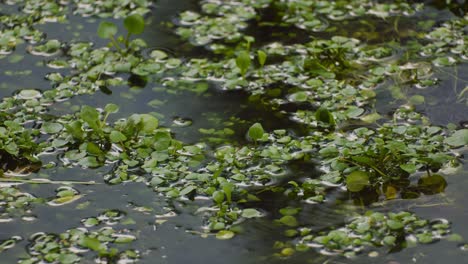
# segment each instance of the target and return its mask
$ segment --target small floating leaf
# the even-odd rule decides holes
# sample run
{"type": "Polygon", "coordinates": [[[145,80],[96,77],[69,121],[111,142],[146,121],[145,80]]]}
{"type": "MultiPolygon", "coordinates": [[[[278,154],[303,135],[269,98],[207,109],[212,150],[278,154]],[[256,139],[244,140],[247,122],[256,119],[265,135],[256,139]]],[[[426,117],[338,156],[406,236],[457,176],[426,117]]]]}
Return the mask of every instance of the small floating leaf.
{"type": "Polygon", "coordinates": [[[262,213],[255,209],[251,208],[247,208],[242,211],[242,217],[247,218],[255,218],[262,217],[262,213]]]}
{"type": "Polygon", "coordinates": [[[420,178],[418,182],[418,187],[422,188],[421,189],[421,192],[425,194],[433,194],[440,193],[444,191],[447,185],[445,178],[438,174],[434,174],[432,175],[420,178]]]}
{"type": "Polygon", "coordinates": [[[425,101],[425,100],[424,96],[420,95],[415,95],[411,97],[410,96],[409,102],[414,105],[419,105],[424,103],[425,101]]]}
{"type": "Polygon", "coordinates": [[[235,233],[231,231],[227,230],[223,230],[219,231],[216,235],[216,238],[222,240],[227,240],[233,238],[235,235],[235,233]]]}
{"type": "Polygon", "coordinates": [[[361,171],[355,171],[353,172],[347,176],[346,180],[346,184],[349,191],[354,192],[358,192],[360,191],[370,184],[369,180],[369,176],[367,172],[361,171]]]}
{"type": "Polygon", "coordinates": [[[444,142],[454,147],[459,147],[463,146],[468,145],[468,129],[462,129],[457,131],[454,134],[448,138],[445,139],[444,142]]]}
{"type": "Polygon", "coordinates": [[[394,230],[398,230],[403,228],[404,226],[405,225],[401,222],[396,220],[389,220],[387,221],[387,225],[390,229],[394,230]]]}
{"type": "Polygon", "coordinates": [[[97,238],[93,238],[88,236],[83,236],[79,242],[82,247],[88,248],[94,251],[99,252],[105,250],[105,245],[102,244],[97,238]]]}
{"type": "Polygon", "coordinates": [[[294,216],[288,215],[286,215],[279,219],[279,222],[285,225],[290,227],[294,227],[298,226],[298,224],[297,220],[294,216]]]}
{"type": "Polygon", "coordinates": [[[44,122],[46,123],[42,124],[41,130],[46,133],[51,134],[55,134],[59,132],[63,129],[63,125],[59,123],[51,122],[44,122]]]}

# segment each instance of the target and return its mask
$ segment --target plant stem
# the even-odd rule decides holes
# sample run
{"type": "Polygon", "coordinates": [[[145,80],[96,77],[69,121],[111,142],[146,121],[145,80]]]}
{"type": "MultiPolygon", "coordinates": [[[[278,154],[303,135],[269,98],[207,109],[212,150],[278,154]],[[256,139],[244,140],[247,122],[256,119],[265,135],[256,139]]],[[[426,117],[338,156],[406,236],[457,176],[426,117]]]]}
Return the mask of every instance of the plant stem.
{"type": "Polygon", "coordinates": [[[125,46],[128,50],[129,41],[129,37],[130,39],[131,33],[129,32],[127,32],[127,35],[125,39],[125,46]]]}
{"type": "Polygon", "coordinates": [[[15,182],[33,184],[58,184],[71,185],[75,184],[84,185],[93,185],[100,184],[93,181],[86,182],[74,181],[53,181],[46,179],[27,179],[9,178],[0,178],[0,182],[15,182]]]}
{"type": "Polygon", "coordinates": [[[121,54],[122,52],[122,50],[120,46],[114,37],[115,36],[111,36],[111,38],[110,38],[112,42],[112,43],[121,54]]]}

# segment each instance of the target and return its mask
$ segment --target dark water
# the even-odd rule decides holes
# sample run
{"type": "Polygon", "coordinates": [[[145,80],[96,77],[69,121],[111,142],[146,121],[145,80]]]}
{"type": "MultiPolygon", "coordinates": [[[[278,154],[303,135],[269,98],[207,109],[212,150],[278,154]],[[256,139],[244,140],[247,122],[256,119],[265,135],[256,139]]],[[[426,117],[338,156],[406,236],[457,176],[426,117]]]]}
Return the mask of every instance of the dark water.
{"type": "MultiPolygon", "coordinates": [[[[221,241],[213,237],[203,238],[187,231],[196,230],[203,224],[201,218],[194,213],[202,202],[170,202],[139,183],[132,183],[110,186],[103,183],[102,177],[113,168],[103,167],[95,170],[59,167],[38,171],[38,178],[45,175],[54,180],[94,180],[102,184],[91,186],[78,186],[74,187],[84,195],[77,203],[89,201],[90,205],[84,210],[76,210],[76,203],[58,207],[43,205],[35,206],[31,211],[38,219],[30,222],[17,219],[9,223],[2,223],[0,227],[0,240],[16,235],[26,238],[36,232],[60,233],[80,225],[80,219],[97,215],[107,209],[120,210],[137,223],[130,228],[134,228],[138,238],[131,246],[140,250],[142,258],[140,263],[354,263],[384,263],[391,260],[401,263],[468,263],[468,252],[463,251],[450,242],[443,241],[391,253],[378,250],[380,256],[372,259],[364,255],[352,260],[321,255],[310,250],[287,259],[272,258],[274,240],[284,240],[281,227],[272,225],[271,220],[278,217],[277,210],[289,204],[283,198],[270,194],[265,194],[264,201],[259,207],[270,213],[267,217],[249,221],[243,224],[244,232],[229,241],[221,241]],[[156,225],[157,215],[168,213],[166,207],[175,208],[177,216],[161,225],[156,225]],[[139,212],[135,208],[141,206],[152,208],[152,213],[139,212]]],[[[234,127],[235,134],[226,138],[242,144],[245,140],[244,132],[253,121],[261,121],[267,130],[288,127],[300,135],[301,127],[289,121],[286,116],[274,115],[269,106],[249,103],[247,94],[239,91],[221,91],[216,85],[208,83],[208,90],[199,96],[186,92],[168,93],[161,84],[149,82],[143,87],[116,87],[111,89],[111,94],[99,92],[93,95],[76,97],[69,101],[58,104],[49,114],[58,115],[69,112],[72,107],[81,105],[102,106],[108,103],[121,104],[121,111],[111,118],[117,119],[133,113],[144,113],[154,111],[162,115],[162,126],[171,127],[177,139],[189,143],[202,141],[205,136],[198,132],[200,128],[224,128],[222,122],[234,117],[250,122],[246,124],[241,123],[234,127]],[[173,120],[178,117],[189,119],[193,122],[191,126],[182,128],[175,126],[173,120]],[[155,99],[161,100],[161,105],[155,107],[147,106],[148,102],[155,99]]],[[[466,189],[468,185],[468,163],[463,170],[446,177],[448,185],[444,193],[411,200],[392,200],[375,210],[409,210],[424,218],[444,217],[452,222],[452,231],[468,238],[468,213],[466,189]]],[[[468,78],[468,65],[458,65],[458,79],[453,76],[454,68],[443,68],[451,73],[441,72],[436,75],[442,80],[438,87],[427,89],[424,93],[430,102],[418,107],[428,116],[434,124],[444,125],[451,123],[464,126],[468,120],[468,107],[463,103],[456,103],[456,90],[464,87],[468,78]]],[[[142,36],[151,48],[164,48],[181,57],[199,56],[205,52],[202,48],[192,48],[182,41],[168,29],[162,26],[161,22],[172,21],[180,11],[197,9],[197,1],[181,0],[163,0],[157,2],[151,17],[152,23],[142,36]]],[[[51,70],[44,65],[50,58],[37,57],[24,52],[24,46],[19,46],[14,54],[25,56],[20,63],[10,63],[7,58],[0,61],[0,97],[10,96],[20,89],[31,88],[45,90],[50,89],[50,83],[43,78],[51,70]],[[6,76],[5,71],[22,71],[33,70],[29,76],[6,76]]],[[[300,205],[304,208],[299,219],[316,230],[342,224],[347,216],[361,209],[353,205],[342,192],[336,191],[325,204],[317,205],[300,205]]],[[[96,20],[71,17],[68,25],[48,24],[42,28],[50,39],[91,41],[100,44],[105,43],[95,37],[96,20]],[[84,29],[77,29],[77,24],[82,24],[84,29]],[[77,37],[71,32],[79,32],[77,37]]],[[[28,243],[25,239],[12,249],[2,253],[0,263],[14,263],[23,254],[28,243]]],[[[39,197],[53,197],[55,186],[21,186],[20,188],[39,197]]],[[[382,114],[392,111],[392,105],[387,102],[388,92],[382,89],[379,93],[377,107],[382,114]]],[[[313,164],[296,166],[295,172],[305,176],[314,176],[313,164]]],[[[455,15],[461,7],[455,7],[450,10],[440,11],[442,17],[455,15]]],[[[269,43],[269,36],[257,33],[261,43],[269,43]]],[[[51,155],[45,159],[57,162],[57,157],[51,155]]],[[[439,7],[438,2],[434,2],[434,7],[439,7]]],[[[301,35],[294,40],[300,41],[301,35]]]]}

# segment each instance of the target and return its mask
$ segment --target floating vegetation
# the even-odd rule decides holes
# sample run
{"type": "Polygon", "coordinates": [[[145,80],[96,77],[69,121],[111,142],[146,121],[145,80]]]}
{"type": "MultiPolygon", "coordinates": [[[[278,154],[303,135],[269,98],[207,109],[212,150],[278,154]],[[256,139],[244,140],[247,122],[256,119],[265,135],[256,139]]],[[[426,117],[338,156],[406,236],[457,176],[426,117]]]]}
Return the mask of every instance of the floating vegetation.
{"type": "MultiPolygon", "coordinates": [[[[34,263],[43,261],[51,263],[57,262],[62,263],[78,263],[87,259],[97,258],[98,262],[116,262],[135,263],[139,258],[139,252],[133,249],[119,250],[113,246],[128,244],[137,239],[126,230],[116,230],[108,225],[111,223],[100,221],[95,218],[89,218],[84,221],[85,227],[80,227],[72,229],[60,234],[51,234],[40,232],[32,235],[29,239],[28,251],[29,257],[20,259],[19,263],[34,263]],[[89,219],[96,219],[95,222],[89,219]]],[[[103,215],[113,215],[113,212],[107,212],[103,215]]]]}
{"type": "Polygon", "coordinates": [[[33,204],[43,203],[43,199],[38,198],[26,192],[22,192],[17,188],[13,186],[6,186],[0,185],[0,222],[2,223],[11,221],[15,218],[23,218],[27,219],[33,216],[31,209],[33,204]]]}
{"type": "MultiPolygon", "coordinates": [[[[375,247],[386,247],[390,251],[408,247],[413,247],[417,244],[427,244],[432,243],[441,239],[447,239],[450,233],[449,229],[450,225],[448,221],[444,219],[435,219],[431,221],[419,218],[415,215],[408,212],[403,212],[383,214],[383,213],[369,211],[364,214],[351,218],[346,225],[331,230],[316,232],[306,227],[301,227],[296,230],[291,229],[286,232],[300,237],[294,249],[286,247],[281,250],[281,255],[289,255],[287,253],[294,250],[303,251],[310,247],[319,250],[322,254],[333,255],[342,255],[350,258],[375,247]]],[[[286,226],[293,227],[297,225],[286,216],[279,220],[286,226]]]]}
{"type": "MultiPolygon", "coordinates": [[[[280,257],[292,257],[296,251],[318,248],[320,254],[352,257],[358,253],[384,247],[392,251],[449,238],[452,231],[448,219],[428,221],[406,211],[385,213],[371,212],[355,217],[337,227],[329,225],[318,231],[296,216],[308,207],[350,203],[363,208],[390,200],[413,199],[444,193],[448,185],[446,175],[461,168],[468,143],[468,131],[463,124],[435,125],[420,107],[435,104],[428,91],[439,86],[438,73],[467,63],[466,15],[455,18],[442,17],[438,23],[424,16],[426,5],[399,1],[392,3],[373,1],[250,1],[200,1],[200,9],[180,12],[173,31],[183,40],[208,50],[196,57],[184,48],[174,53],[154,45],[145,33],[152,1],[80,1],[11,0],[2,4],[2,8],[17,8],[16,12],[1,12],[0,53],[12,64],[31,58],[42,60],[38,65],[47,71],[45,88],[21,87],[0,102],[0,222],[10,222],[17,218],[34,221],[34,206],[39,204],[52,210],[68,210],[72,205],[84,209],[92,203],[83,199],[94,193],[85,188],[102,182],[108,189],[149,187],[155,196],[171,204],[162,211],[178,212],[168,216],[179,216],[178,207],[190,207],[199,222],[192,234],[226,240],[243,235],[243,225],[263,220],[287,228],[283,235],[296,240],[276,243],[280,257]],[[171,100],[154,96],[146,101],[138,112],[112,102],[81,102],[81,98],[96,96],[100,91],[109,95],[118,91],[128,98],[143,92],[148,84],[155,85],[154,93],[210,99],[213,93],[242,94],[247,102],[248,116],[223,117],[221,113],[204,113],[205,118],[218,126],[199,125],[192,116],[152,112],[171,106],[171,100]],[[93,17],[95,36],[78,41],[47,36],[44,23],[72,23],[71,17],[93,17]],[[91,180],[49,178],[48,172],[65,173],[69,170],[83,170],[96,177],[91,180]],[[280,217],[272,221],[275,213],[263,202],[274,198],[273,204],[296,204],[279,209],[280,217]],[[183,141],[178,131],[197,130],[197,140],[183,141]],[[46,199],[31,195],[49,188],[55,188],[55,195],[46,199]],[[376,29],[380,24],[389,29],[395,37],[391,42],[376,29]],[[342,24],[357,30],[350,32],[340,29],[342,24]],[[88,40],[99,37],[108,41],[93,43],[88,40]],[[401,20],[413,25],[400,28],[401,20]],[[275,32],[261,37],[256,32],[275,32]],[[110,18],[121,19],[123,23],[111,22],[110,18]],[[266,115],[277,118],[273,123],[266,115]]],[[[140,251],[116,246],[133,242],[137,237],[126,229],[119,229],[127,214],[116,209],[81,220],[83,226],[55,234],[40,232],[31,236],[27,248],[29,257],[20,257],[20,263],[77,263],[87,260],[102,263],[129,263],[139,261],[140,251]]],[[[454,86],[457,101],[462,102],[468,93],[458,87],[458,82],[465,82],[455,69],[454,86]]],[[[10,248],[22,239],[1,237],[0,253],[10,248]]],[[[32,71],[20,71],[7,69],[4,76],[31,75],[32,71]]],[[[156,225],[167,221],[167,216],[157,215],[156,225]]]]}

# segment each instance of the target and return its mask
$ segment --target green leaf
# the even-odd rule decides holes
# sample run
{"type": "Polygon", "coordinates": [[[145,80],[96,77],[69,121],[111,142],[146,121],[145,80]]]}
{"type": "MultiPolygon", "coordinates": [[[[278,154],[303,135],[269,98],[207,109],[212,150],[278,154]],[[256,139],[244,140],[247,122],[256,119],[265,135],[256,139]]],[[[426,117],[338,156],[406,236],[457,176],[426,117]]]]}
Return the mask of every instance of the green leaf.
{"type": "Polygon", "coordinates": [[[223,230],[219,231],[216,235],[216,238],[222,240],[227,240],[233,238],[235,235],[235,233],[231,231],[227,230],[223,230]]]}
{"type": "Polygon", "coordinates": [[[96,131],[101,131],[99,116],[99,112],[94,108],[86,105],[82,107],[81,112],[81,119],[86,122],[89,126],[91,128],[96,131]]]}
{"type": "Polygon", "coordinates": [[[386,236],[385,238],[384,236],[383,243],[388,246],[392,246],[395,245],[396,239],[396,237],[392,236],[386,236]]]}
{"type": "Polygon", "coordinates": [[[198,187],[192,185],[188,186],[181,190],[179,194],[180,196],[184,196],[188,194],[197,189],[197,188],[198,187]]]}
{"type": "Polygon", "coordinates": [[[300,208],[288,207],[284,207],[286,208],[282,208],[279,210],[280,214],[285,215],[290,215],[290,216],[298,214],[300,212],[300,208]]]}
{"type": "Polygon", "coordinates": [[[327,124],[334,127],[335,123],[334,117],[331,112],[324,108],[320,108],[315,112],[315,116],[316,120],[327,124]]]}
{"type": "Polygon", "coordinates": [[[125,142],[127,139],[127,137],[119,131],[114,130],[110,133],[109,137],[111,141],[111,142],[116,143],[125,142]]]}
{"type": "Polygon", "coordinates": [[[352,192],[358,192],[360,191],[370,184],[369,179],[368,173],[363,171],[355,171],[353,172],[347,176],[346,181],[347,189],[352,192]]]}
{"type": "Polygon", "coordinates": [[[155,117],[151,115],[147,114],[141,114],[140,116],[142,124],[142,131],[146,133],[150,133],[157,129],[160,121],[155,117]]]}
{"type": "Polygon", "coordinates": [[[261,67],[263,67],[265,65],[267,57],[267,55],[264,51],[260,50],[257,51],[258,61],[261,67]]]}
{"type": "Polygon", "coordinates": [[[256,141],[262,138],[264,133],[264,130],[261,124],[259,123],[255,123],[250,127],[248,131],[248,135],[252,140],[256,141]]]}
{"type": "Polygon", "coordinates": [[[144,31],[145,25],[144,17],[139,14],[134,14],[129,16],[124,19],[124,26],[130,34],[140,34],[144,31]]]}
{"type": "Polygon", "coordinates": [[[221,191],[215,191],[212,195],[213,200],[218,204],[221,204],[224,200],[224,196],[225,196],[223,192],[221,191]]]}
{"type": "Polygon", "coordinates": [[[255,218],[262,217],[262,213],[255,209],[251,208],[247,208],[242,211],[242,217],[247,218],[255,218]]]}
{"type": "Polygon", "coordinates": [[[444,142],[454,147],[459,147],[468,145],[468,129],[462,129],[457,131],[453,134],[453,135],[445,139],[444,142]]]}
{"type": "Polygon", "coordinates": [[[412,174],[416,172],[417,168],[414,164],[403,164],[399,166],[401,167],[400,168],[409,173],[410,174],[412,174]]]}
{"type": "Polygon", "coordinates": [[[401,222],[396,220],[388,220],[387,222],[387,226],[392,230],[398,230],[403,228],[404,226],[405,225],[401,222]]]}
{"type": "Polygon", "coordinates": [[[82,123],[79,121],[74,121],[69,124],[66,124],[65,127],[68,133],[72,135],[74,139],[83,140],[84,136],[84,132],[82,128],[82,123]]]}
{"type": "Polygon", "coordinates": [[[382,116],[380,114],[376,113],[372,113],[367,115],[366,115],[362,117],[361,116],[361,120],[367,123],[373,123],[382,118],[382,116]]]}
{"type": "Polygon", "coordinates": [[[286,215],[279,219],[279,222],[285,225],[290,227],[294,227],[298,226],[298,224],[297,220],[294,216],[288,215],[286,215]]]}
{"type": "Polygon", "coordinates": [[[446,180],[441,175],[437,174],[433,174],[425,177],[420,178],[418,182],[418,186],[421,190],[422,193],[429,195],[431,195],[444,192],[445,188],[446,188],[447,184],[446,180]]]}
{"type": "Polygon", "coordinates": [[[55,134],[59,132],[63,129],[63,125],[59,123],[51,122],[46,122],[42,124],[41,130],[46,133],[49,134],[55,134]]]}
{"type": "Polygon", "coordinates": [[[88,142],[86,148],[87,152],[92,155],[99,156],[104,154],[104,153],[98,145],[93,142],[88,142]]]}
{"type": "Polygon", "coordinates": [[[308,98],[308,94],[306,92],[302,91],[294,93],[290,96],[290,100],[294,102],[305,102],[308,98]]]}
{"type": "Polygon", "coordinates": [[[80,257],[78,255],[74,254],[67,254],[63,253],[62,255],[61,253],[58,259],[59,263],[64,264],[68,264],[77,263],[80,259],[80,257]]]}
{"type": "Polygon", "coordinates": [[[85,247],[97,252],[100,252],[105,250],[105,245],[102,244],[97,238],[93,238],[88,236],[83,236],[79,242],[81,246],[85,247]]]}
{"type": "Polygon", "coordinates": [[[226,196],[228,203],[231,203],[232,201],[232,191],[233,191],[235,187],[234,184],[227,182],[229,183],[224,183],[222,186],[224,192],[226,196]]]}
{"type": "Polygon", "coordinates": [[[119,111],[119,106],[118,106],[115,104],[107,104],[105,107],[105,112],[110,113],[115,113],[119,111]]]}
{"type": "Polygon", "coordinates": [[[409,102],[414,105],[419,105],[424,103],[425,101],[425,100],[424,96],[420,95],[415,95],[409,98],[409,102]]]}
{"type": "Polygon", "coordinates": [[[242,76],[245,76],[246,73],[251,64],[251,60],[250,55],[247,51],[241,51],[238,55],[236,59],[236,64],[240,71],[242,76]]]}
{"type": "Polygon", "coordinates": [[[105,22],[101,22],[98,28],[97,32],[99,37],[101,38],[108,39],[112,37],[117,34],[117,26],[114,24],[115,23],[103,21],[105,22]]]}

